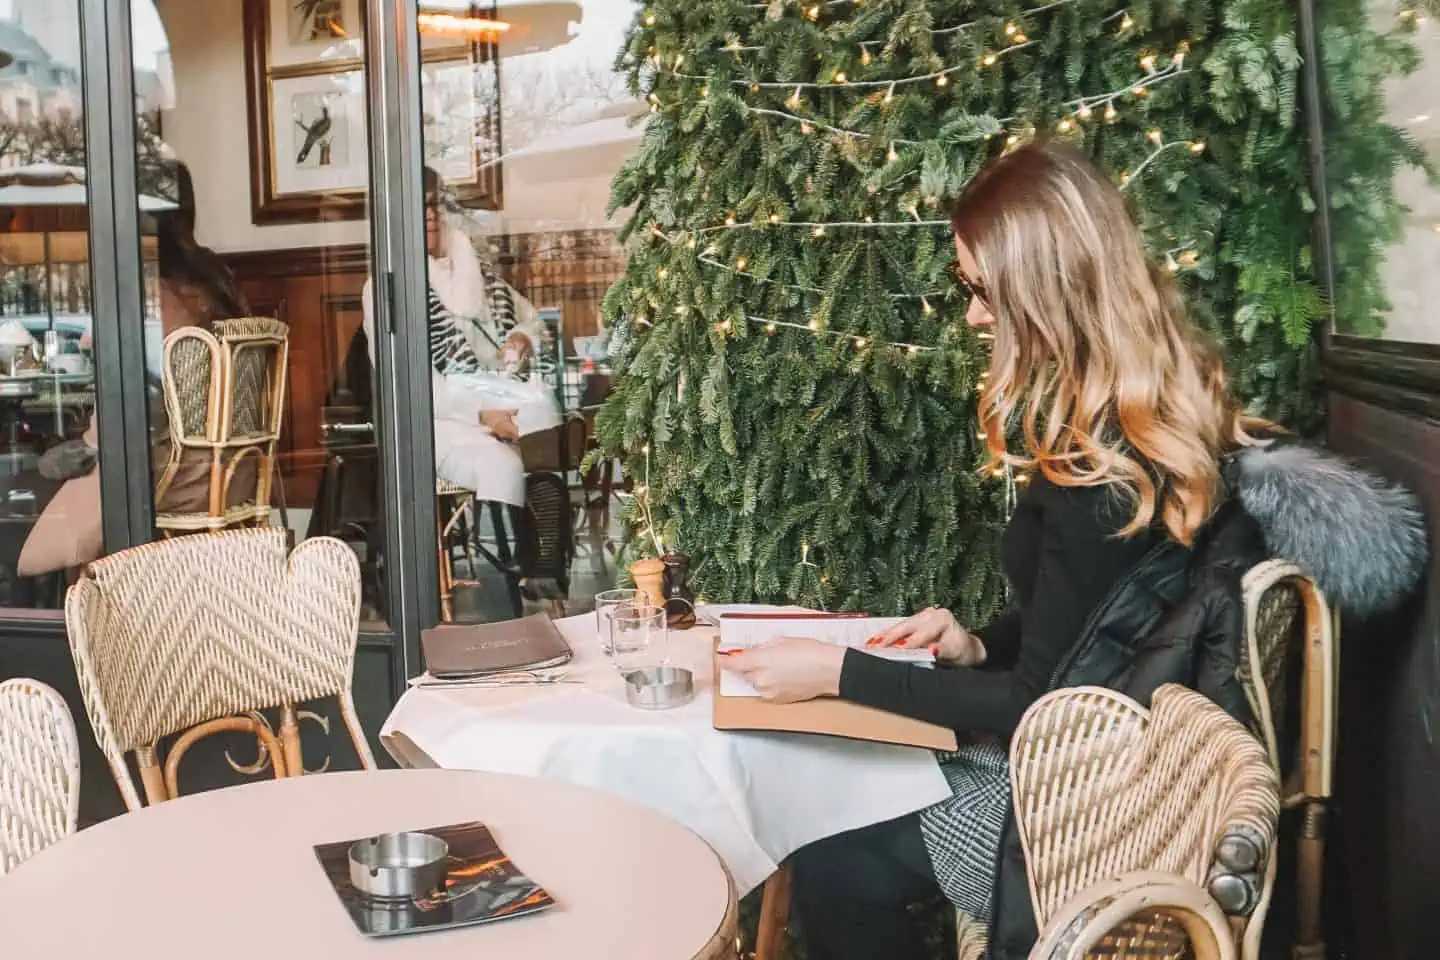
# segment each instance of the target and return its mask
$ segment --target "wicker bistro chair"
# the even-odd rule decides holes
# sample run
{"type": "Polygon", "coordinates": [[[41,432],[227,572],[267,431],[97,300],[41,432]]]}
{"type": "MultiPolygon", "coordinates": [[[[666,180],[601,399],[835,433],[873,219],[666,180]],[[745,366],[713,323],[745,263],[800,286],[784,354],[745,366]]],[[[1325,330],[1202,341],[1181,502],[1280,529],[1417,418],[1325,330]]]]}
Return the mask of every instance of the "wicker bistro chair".
{"type": "Polygon", "coordinates": [[[73,720],[64,699],[49,686],[27,679],[12,679],[0,683],[0,877],[30,857],[74,832],[77,824],[80,774],[78,744],[73,720]]]}
{"type": "Polygon", "coordinates": [[[125,755],[134,751],[147,803],[153,804],[178,795],[178,767],[189,746],[209,735],[228,729],[256,736],[279,777],[303,774],[297,703],[334,696],[363,767],[373,768],[374,760],[356,715],[351,692],[361,595],[358,562],[350,547],[329,537],[306,540],[287,556],[287,533],[281,529],[235,531],[148,544],[98,560],[66,596],[66,623],[85,705],[96,737],[129,809],[142,806],[125,755]],[[280,708],[278,738],[259,710],[280,708]],[[177,734],[162,767],[158,754],[161,739],[177,734]]]}
{"type": "Polygon", "coordinates": [[[1279,808],[1278,779],[1264,750],[1251,733],[1200,694],[1172,684],[1157,690],[1150,711],[1114,691],[1091,687],[1064,689],[1045,695],[1028,710],[1011,742],[1010,759],[1017,823],[1026,856],[1030,892],[1041,933],[1031,958],[1213,959],[1258,956],[1259,924],[1248,919],[1258,904],[1269,866],[1279,808]]]}
{"type": "MultiPolygon", "coordinates": [[[[1238,674],[1251,708],[1254,732],[1265,745],[1272,764],[1282,780],[1282,807],[1304,811],[1296,847],[1294,957],[1298,960],[1319,960],[1326,955],[1321,925],[1326,807],[1333,792],[1338,662],[1337,620],[1319,587],[1297,566],[1281,559],[1259,564],[1247,572],[1242,584],[1246,619],[1246,646],[1238,674]]],[[[1273,862],[1260,910],[1268,908],[1274,884],[1273,862]]]]}
{"type": "Polygon", "coordinates": [[[157,527],[165,534],[221,530],[245,524],[269,524],[276,452],[282,424],[289,357],[288,326],[270,318],[243,318],[216,322],[213,333],[199,327],[185,327],[171,333],[164,342],[163,387],[169,422],[169,454],[156,485],[157,527]]]}

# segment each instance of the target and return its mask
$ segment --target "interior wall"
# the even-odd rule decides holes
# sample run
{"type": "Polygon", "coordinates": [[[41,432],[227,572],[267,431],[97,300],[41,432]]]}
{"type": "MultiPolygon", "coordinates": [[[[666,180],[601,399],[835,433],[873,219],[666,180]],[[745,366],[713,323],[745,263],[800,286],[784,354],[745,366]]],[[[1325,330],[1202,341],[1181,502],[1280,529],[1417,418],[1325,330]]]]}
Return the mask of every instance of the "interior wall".
{"type": "Polygon", "coordinates": [[[242,0],[156,0],[169,39],[175,103],[161,114],[164,140],[189,167],[194,181],[198,210],[196,233],[200,242],[222,253],[368,243],[368,226],[365,220],[336,222],[258,226],[252,223],[242,7],[242,0]]]}

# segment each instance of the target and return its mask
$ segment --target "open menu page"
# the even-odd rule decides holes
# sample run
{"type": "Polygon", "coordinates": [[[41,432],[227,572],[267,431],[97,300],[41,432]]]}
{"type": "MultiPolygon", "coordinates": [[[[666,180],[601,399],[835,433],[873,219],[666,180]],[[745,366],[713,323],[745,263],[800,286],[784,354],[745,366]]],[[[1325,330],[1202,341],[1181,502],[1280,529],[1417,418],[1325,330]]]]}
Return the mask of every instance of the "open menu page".
{"type": "MultiPolygon", "coordinates": [[[[725,669],[724,654],[751,648],[783,637],[805,637],[840,646],[863,648],[870,639],[900,622],[901,618],[783,615],[764,616],[722,615],[720,619],[720,640],[718,649],[721,654],[720,695],[727,697],[759,697],[758,692],[741,676],[725,669]]],[[[905,649],[889,647],[875,647],[866,652],[883,658],[929,666],[935,662],[933,653],[927,649],[905,649]]]]}

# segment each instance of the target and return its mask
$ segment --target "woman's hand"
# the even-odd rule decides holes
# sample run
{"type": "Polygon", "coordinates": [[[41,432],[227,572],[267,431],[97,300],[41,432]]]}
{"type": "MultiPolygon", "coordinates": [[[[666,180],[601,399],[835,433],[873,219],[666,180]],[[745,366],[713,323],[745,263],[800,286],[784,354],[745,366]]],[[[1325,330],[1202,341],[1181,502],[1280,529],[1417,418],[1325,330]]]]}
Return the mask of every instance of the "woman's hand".
{"type": "Polygon", "coordinates": [[[511,333],[505,341],[502,352],[506,362],[519,366],[523,365],[531,356],[533,352],[533,346],[529,337],[517,331],[511,333]]]}
{"type": "Polygon", "coordinates": [[[740,652],[726,654],[722,659],[722,667],[741,675],[766,700],[782,703],[789,703],[837,695],[846,648],[808,638],[786,637],[740,652]]]}
{"type": "Polygon", "coordinates": [[[479,423],[489,430],[498,440],[514,442],[519,440],[519,434],[515,419],[518,411],[512,410],[482,410],[479,415],[479,423]]]}
{"type": "Polygon", "coordinates": [[[981,640],[959,625],[949,610],[932,607],[901,622],[868,642],[867,646],[876,647],[931,648],[938,660],[962,666],[977,667],[984,663],[987,654],[981,640]]]}

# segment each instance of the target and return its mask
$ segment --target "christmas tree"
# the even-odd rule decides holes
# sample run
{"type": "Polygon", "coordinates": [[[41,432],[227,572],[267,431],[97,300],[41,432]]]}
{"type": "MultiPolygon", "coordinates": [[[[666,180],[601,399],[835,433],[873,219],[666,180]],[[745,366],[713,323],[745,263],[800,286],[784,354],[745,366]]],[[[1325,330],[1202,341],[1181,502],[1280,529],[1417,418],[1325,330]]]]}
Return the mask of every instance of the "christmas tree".
{"type": "MultiPolygon", "coordinates": [[[[620,346],[618,383],[598,422],[602,446],[638,478],[637,549],[683,548],[696,557],[695,585],[710,599],[796,602],[898,615],[931,604],[949,605],[966,622],[983,622],[1003,597],[994,548],[1017,478],[976,475],[983,456],[974,411],[975,387],[987,364],[985,337],[963,326],[964,300],[946,279],[953,253],[946,204],[989,155],[1040,134],[1073,139],[1113,172],[1132,202],[1154,257],[1176,274],[1196,319],[1226,346],[1237,388],[1256,411],[1291,422],[1313,416],[1316,360],[1311,327],[1329,312],[1315,279],[1306,162],[1296,109],[1299,64],[1293,6],[1286,0],[1172,2],[909,0],[656,0],[639,10],[618,63],[651,110],[641,147],[615,178],[612,205],[627,209],[628,270],[607,296],[604,313],[620,346]]],[[[1384,237],[1396,210],[1390,180],[1409,147],[1388,133],[1345,169],[1353,185],[1373,201],[1347,241],[1359,249],[1384,237]]],[[[1368,60],[1345,74],[1362,108],[1389,67],[1374,64],[1386,45],[1359,16],[1342,22],[1366,43],[1368,60]]],[[[1356,256],[1352,285],[1360,312],[1382,310],[1374,260],[1356,256]]]]}

